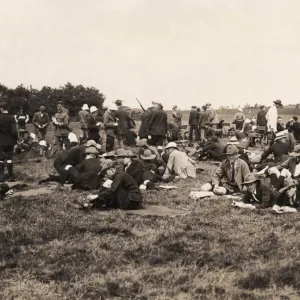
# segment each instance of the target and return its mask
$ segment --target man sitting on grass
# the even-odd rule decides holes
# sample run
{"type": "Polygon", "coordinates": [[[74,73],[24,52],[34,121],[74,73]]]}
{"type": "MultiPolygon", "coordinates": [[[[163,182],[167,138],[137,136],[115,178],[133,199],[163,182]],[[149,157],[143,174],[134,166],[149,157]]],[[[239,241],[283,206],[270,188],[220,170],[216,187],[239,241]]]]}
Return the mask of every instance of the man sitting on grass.
{"type": "Polygon", "coordinates": [[[247,190],[242,199],[242,201],[233,201],[232,205],[236,207],[255,209],[261,209],[270,207],[277,199],[277,194],[274,190],[273,192],[270,187],[264,183],[259,179],[252,173],[248,173],[245,177],[243,184],[247,189],[247,190]]]}
{"type": "Polygon", "coordinates": [[[169,155],[168,161],[165,172],[163,176],[163,179],[167,179],[169,177],[173,174],[180,177],[180,178],[185,179],[188,177],[192,178],[196,178],[196,172],[195,161],[194,161],[184,152],[179,151],[176,143],[174,142],[169,142],[165,148],[166,153],[169,155]]]}
{"type": "Polygon", "coordinates": [[[227,157],[216,170],[212,178],[212,182],[204,185],[201,188],[202,191],[213,191],[217,195],[233,194],[234,193],[241,192],[243,188],[242,184],[245,180],[245,176],[250,172],[249,168],[246,162],[238,157],[239,149],[234,145],[228,145],[227,149],[225,153],[227,157]]]}
{"type": "Polygon", "coordinates": [[[115,162],[109,159],[103,162],[101,171],[100,175],[103,175],[106,180],[103,185],[100,189],[98,195],[94,195],[88,196],[88,202],[82,203],[83,207],[95,208],[99,208],[103,207],[110,208],[133,209],[137,209],[141,207],[142,199],[142,194],[135,180],[128,174],[122,171],[118,172],[114,166],[115,162]]]}
{"type": "Polygon", "coordinates": [[[204,145],[200,155],[198,156],[198,160],[201,160],[206,157],[218,161],[223,161],[226,157],[223,152],[224,151],[224,147],[220,142],[217,136],[212,136],[204,145]]]}

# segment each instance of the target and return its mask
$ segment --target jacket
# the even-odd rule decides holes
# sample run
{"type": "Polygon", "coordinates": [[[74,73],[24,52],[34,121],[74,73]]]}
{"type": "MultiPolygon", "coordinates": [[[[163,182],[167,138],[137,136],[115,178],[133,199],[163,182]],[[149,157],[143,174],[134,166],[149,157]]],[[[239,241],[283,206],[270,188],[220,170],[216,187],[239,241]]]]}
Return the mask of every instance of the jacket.
{"type": "Polygon", "coordinates": [[[132,176],[132,177],[137,183],[139,186],[143,181],[143,177],[144,167],[142,162],[138,160],[134,159],[136,160],[132,160],[132,161],[128,168],[125,167],[125,172],[130,175],[132,176]]]}
{"type": "Polygon", "coordinates": [[[273,192],[270,187],[260,181],[259,182],[256,187],[255,198],[252,193],[247,190],[245,194],[243,196],[242,201],[245,203],[253,204],[257,208],[266,208],[271,206],[276,202],[277,198],[277,193],[273,192]]]}
{"type": "Polygon", "coordinates": [[[203,152],[205,153],[209,151],[214,151],[215,153],[222,154],[224,153],[224,149],[225,147],[218,141],[216,142],[209,142],[205,144],[203,148],[203,152]]]}
{"type": "Polygon", "coordinates": [[[198,126],[199,124],[199,115],[197,111],[195,110],[191,110],[190,114],[189,115],[189,125],[192,126],[198,126]]]}
{"type": "Polygon", "coordinates": [[[299,211],[300,205],[300,191],[297,190],[295,199],[291,199],[284,193],[280,194],[278,198],[277,199],[276,204],[279,206],[290,206],[298,209],[299,211]]]}
{"type": "Polygon", "coordinates": [[[64,111],[62,112],[57,112],[54,117],[60,124],[54,124],[55,128],[55,136],[67,136],[69,133],[68,125],[69,123],[69,118],[68,114],[64,111]]]}
{"type": "Polygon", "coordinates": [[[149,133],[150,135],[165,136],[168,130],[167,117],[167,116],[166,112],[161,109],[157,108],[153,109],[153,110],[149,119],[148,127],[149,129],[149,133]]]}
{"type": "Polygon", "coordinates": [[[267,111],[262,110],[258,112],[257,117],[257,126],[265,126],[267,125],[266,112],[267,111]]]}
{"type": "Polygon", "coordinates": [[[149,134],[149,130],[148,123],[150,119],[151,115],[151,112],[148,110],[146,110],[146,111],[142,113],[141,118],[141,123],[139,131],[139,136],[142,140],[142,138],[147,138],[149,134]]]}
{"type": "Polygon", "coordinates": [[[0,146],[12,146],[16,144],[17,142],[17,131],[16,124],[14,116],[10,115],[6,113],[0,113],[0,146]]]}
{"type": "Polygon", "coordinates": [[[270,154],[273,154],[274,156],[274,160],[275,162],[279,162],[287,156],[289,151],[289,146],[287,143],[283,143],[279,141],[280,142],[276,142],[271,146],[262,154],[261,161],[265,160],[270,154]]]}
{"type": "Polygon", "coordinates": [[[172,111],[173,120],[174,122],[177,126],[181,126],[182,124],[182,112],[179,110],[175,111],[172,111]]]}
{"type": "Polygon", "coordinates": [[[209,119],[209,115],[208,111],[203,111],[200,113],[199,120],[199,124],[197,124],[201,127],[205,127],[203,126],[207,123],[209,119]]]}
{"type": "Polygon", "coordinates": [[[85,153],[86,147],[84,146],[76,146],[78,147],[74,147],[62,153],[60,158],[62,163],[65,165],[71,165],[75,167],[75,166],[79,164],[83,161],[85,157],[85,153]]]}
{"type": "Polygon", "coordinates": [[[208,122],[213,123],[218,123],[219,121],[215,110],[211,108],[210,109],[209,111],[208,109],[208,122]]]}
{"type": "Polygon", "coordinates": [[[84,159],[79,165],[75,166],[79,173],[79,175],[76,179],[75,184],[81,185],[79,186],[86,189],[98,189],[100,185],[100,178],[98,174],[101,170],[100,164],[98,159],[96,158],[93,158],[89,159],[84,159]]]}
{"type": "MultiPolygon", "coordinates": [[[[212,182],[214,185],[216,184],[220,185],[221,182],[222,186],[225,182],[225,184],[231,181],[231,167],[230,162],[226,158],[216,170],[212,177],[212,182]]],[[[237,158],[236,162],[235,163],[235,177],[234,179],[240,190],[242,190],[242,184],[244,181],[245,176],[250,172],[249,168],[247,164],[243,159],[237,158]]]]}
{"type": "Polygon", "coordinates": [[[114,126],[115,121],[110,111],[106,110],[103,117],[103,121],[105,129],[107,135],[111,136],[115,136],[115,130],[116,126],[114,126]]]}
{"type": "Polygon", "coordinates": [[[90,115],[87,121],[88,135],[88,140],[95,140],[97,143],[100,137],[99,130],[99,126],[95,125],[100,121],[92,115],[90,115]]]}
{"type": "Polygon", "coordinates": [[[33,117],[32,122],[34,126],[38,128],[39,125],[43,125],[45,129],[49,124],[50,120],[49,121],[49,116],[48,114],[44,112],[42,116],[41,112],[36,112],[33,117]]]}
{"type": "Polygon", "coordinates": [[[290,126],[291,131],[292,129],[293,135],[294,133],[295,140],[299,141],[300,139],[300,123],[298,122],[294,122],[293,125],[290,126]]]}
{"type": "Polygon", "coordinates": [[[174,173],[178,176],[179,176],[184,179],[188,177],[192,178],[196,178],[196,168],[193,163],[194,162],[190,157],[189,158],[185,152],[182,152],[175,149],[176,150],[173,150],[169,156],[167,165],[166,170],[166,174],[170,174],[174,173]]]}
{"type": "Polygon", "coordinates": [[[118,122],[117,130],[116,130],[118,135],[126,135],[127,129],[127,127],[130,121],[130,118],[126,111],[121,107],[119,107],[117,111],[116,109],[115,116],[118,119],[117,124],[118,122]]]}
{"type": "Polygon", "coordinates": [[[78,115],[81,128],[82,129],[87,129],[88,127],[88,121],[90,114],[87,110],[83,110],[79,111],[78,115]]]}
{"type": "Polygon", "coordinates": [[[132,201],[137,202],[142,202],[142,194],[136,182],[130,175],[126,173],[121,171],[122,172],[116,172],[112,183],[110,188],[104,190],[100,190],[99,194],[98,195],[99,199],[110,197],[120,189],[123,189],[128,194],[128,198],[132,201]]]}

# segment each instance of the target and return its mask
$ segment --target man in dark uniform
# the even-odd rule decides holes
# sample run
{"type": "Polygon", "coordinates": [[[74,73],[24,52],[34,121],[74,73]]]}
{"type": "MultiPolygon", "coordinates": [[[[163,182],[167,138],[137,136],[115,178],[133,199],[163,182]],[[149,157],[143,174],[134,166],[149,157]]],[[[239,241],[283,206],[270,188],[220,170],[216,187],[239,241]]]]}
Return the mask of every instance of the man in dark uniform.
{"type": "Polygon", "coordinates": [[[124,146],[124,141],[126,137],[127,130],[127,126],[130,121],[130,118],[125,109],[123,108],[121,100],[116,100],[115,102],[117,109],[115,112],[115,117],[117,121],[118,124],[117,129],[117,138],[119,146],[119,148],[123,148],[124,146]]]}
{"type": "Polygon", "coordinates": [[[191,106],[192,109],[189,116],[189,127],[190,125],[189,132],[189,141],[190,145],[192,145],[193,139],[193,133],[195,134],[195,138],[197,142],[199,139],[198,134],[199,116],[199,115],[196,109],[198,108],[195,106],[191,106]]]}
{"type": "Polygon", "coordinates": [[[9,181],[15,181],[13,174],[13,160],[12,162],[14,145],[17,144],[17,137],[18,139],[16,124],[14,116],[10,115],[7,110],[8,108],[8,103],[2,102],[0,105],[0,182],[5,182],[4,173],[5,161],[7,167],[8,173],[8,177],[9,181]]]}
{"type": "Polygon", "coordinates": [[[163,106],[162,104],[157,102],[152,102],[155,107],[152,111],[152,113],[149,119],[148,126],[149,134],[148,138],[148,142],[149,144],[154,146],[159,145],[157,146],[162,146],[164,141],[165,140],[168,129],[168,120],[167,113],[163,110],[163,106]]]}

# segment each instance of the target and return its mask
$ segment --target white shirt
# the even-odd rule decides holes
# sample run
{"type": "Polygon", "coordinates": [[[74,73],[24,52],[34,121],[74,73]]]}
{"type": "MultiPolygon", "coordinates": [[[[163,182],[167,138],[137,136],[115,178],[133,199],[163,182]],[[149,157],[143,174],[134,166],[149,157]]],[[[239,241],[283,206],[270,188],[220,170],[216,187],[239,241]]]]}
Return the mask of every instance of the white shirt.
{"type": "Polygon", "coordinates": [[[71,143],[73,142],[77,142],[78,144],[78,140],[76,135],[72,132],[71,131],[68,135],[68,138],[71,143]]]}
{"type": "Polygon", "coordinates": [[[277,108],[275,104],[272,104],[274,105],[270,107],[266,115],[267,123],[267,127],[269,132],[270,130],[271,127],[275,133],[276,131],[277,133],[277,128],[278,112],[277,108]]]}

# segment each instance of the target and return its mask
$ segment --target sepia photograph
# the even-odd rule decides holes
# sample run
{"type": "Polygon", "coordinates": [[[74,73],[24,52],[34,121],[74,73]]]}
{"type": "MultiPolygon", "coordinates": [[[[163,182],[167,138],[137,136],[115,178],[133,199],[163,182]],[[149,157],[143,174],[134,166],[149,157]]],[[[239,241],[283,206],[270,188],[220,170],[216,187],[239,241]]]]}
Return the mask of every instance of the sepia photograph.
{"type": "Polygon", "coordinates": [[[299,79],[300,75],[300,2],[295,0],[49,0],[12,0],[2,2],[0,17],[0,300],[269,300],[300,300],[300,241],[298,237],[300,226],[300,101],[299,79]]]}

